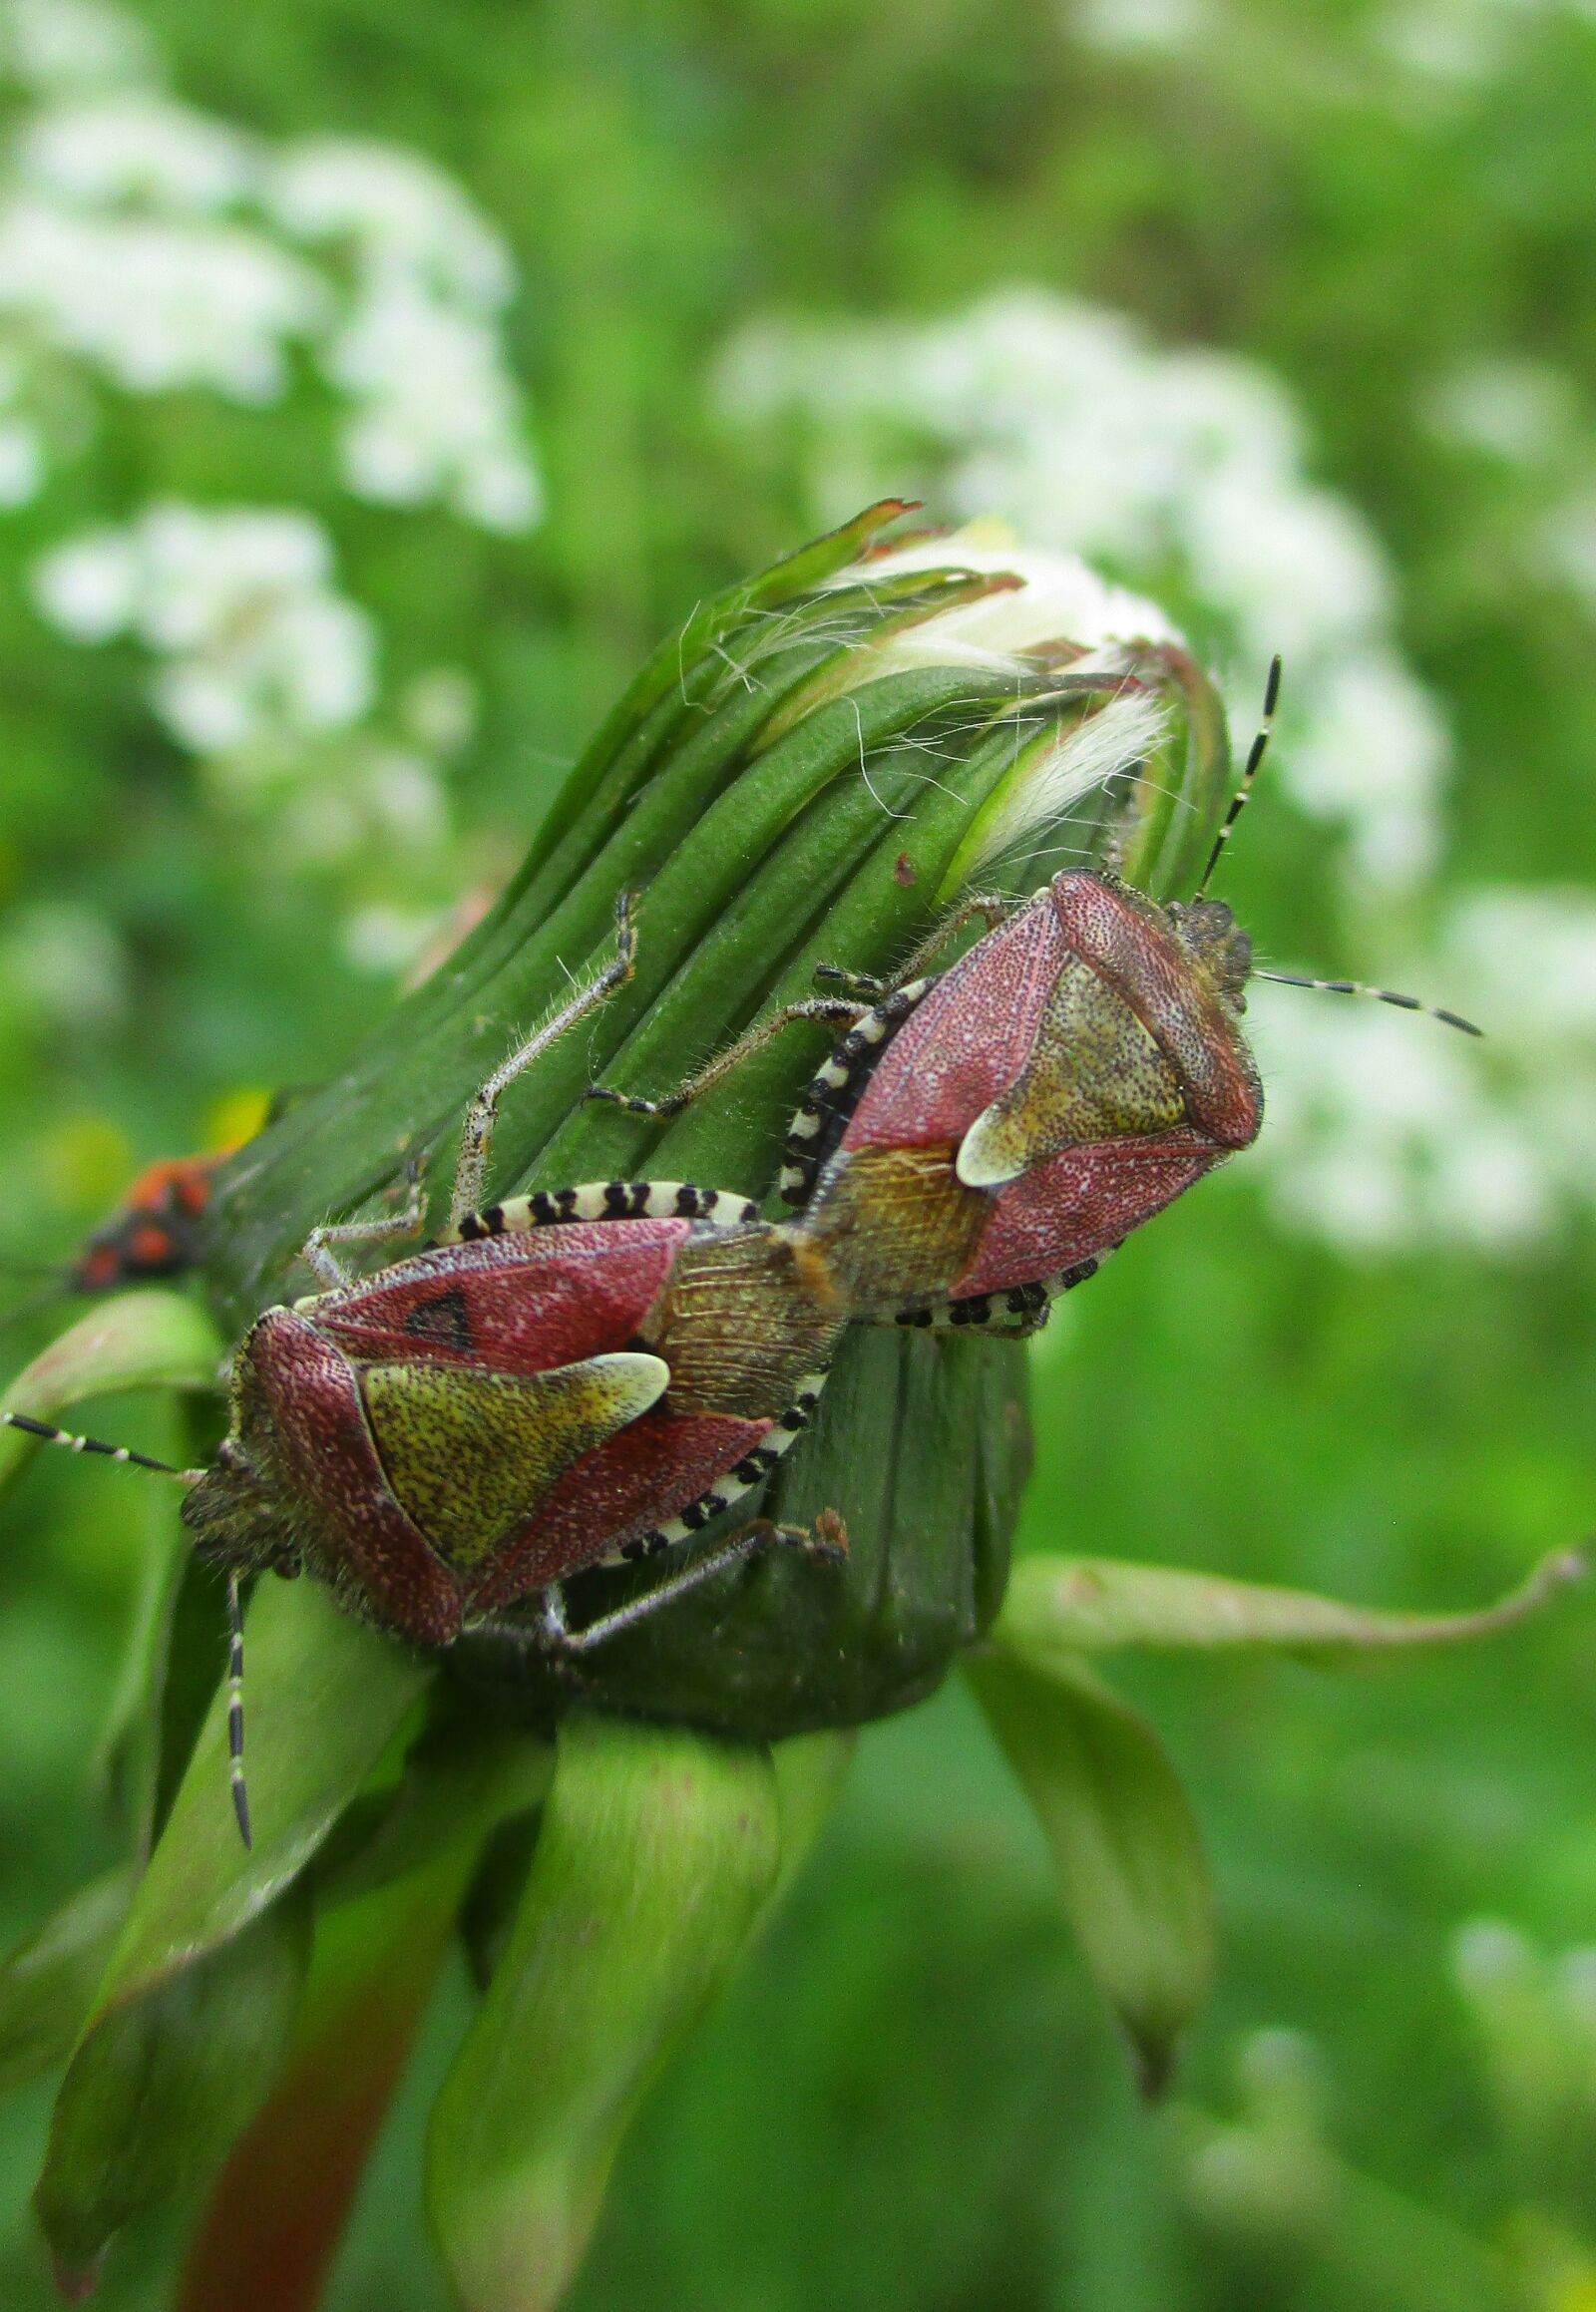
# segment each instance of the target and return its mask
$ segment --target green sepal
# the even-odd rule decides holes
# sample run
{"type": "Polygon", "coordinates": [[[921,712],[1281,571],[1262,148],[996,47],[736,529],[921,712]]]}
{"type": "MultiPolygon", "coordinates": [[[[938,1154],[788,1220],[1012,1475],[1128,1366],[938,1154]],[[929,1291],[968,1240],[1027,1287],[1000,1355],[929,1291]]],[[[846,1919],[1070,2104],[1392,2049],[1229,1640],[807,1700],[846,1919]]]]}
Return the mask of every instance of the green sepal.
{"type": "Polygon", "coordinates": [[[300,1898],[278,1902],[236,1935],[170,1975],[145,1997],[100,2010],[74,2056],[54,2109],[49,2145],[34,2201],[64,2294],[86,2294],[107,2244],[123,2226],[194,2191],[219,2163],[229,2144],[268,2091],[287,2046],[309,1958],[309,1903],[300,1898]]]}
{"type": "Polygon", "coordinates": [[[507,1948],[435,2106],[428,2138],[427,2199],[434,2232],[463,2312],[543,2312],[557,2303],[583,2255],[619,2140],[647,2087],[727,1980],[775,1880],[780,1852],[780,1800],[768,1750],[577,1714],[560,1728],[559,1759],[530,1876],[507,1948]]]}
{"type": "Polygon", "coordinates": [[[121,1867],[83,1885],[44,1924],[0,1960],[0,2095],[10,2094],[65,2062],[77,2041],[130,1906],[134,1888],[134,1871],[121,1867]]]}
{"type": "Polygon", "coordinates": [[[1144,2094],[1155,2097],[1166,2086],[1181,2040],[1207,1999],[1216,1960],[1212,1895],[1196,1824],[1178,1776],[1150,1724],[1078,1663],[1052,1662],[1045,1676],[995,1646],[971,1657],[963,1668],[994,1732],[1028,1796],[1050,1848],[1065,1910],[1093,1979],[1126,2030],[1144,2094]]]}
{"type": "Polygon", "coordinates": [[[1354,1607],[1316,1595],[1173,1568],[1106,1559],[1037,1555],[1018,1561],[993,1637],[1039,1672],[1071,1661],[1080,1652],[1131,1648],[1210,1651],[1266,1649],[1327,1663],[1377,1657],[1392,1651],[1462,1642],[1507,1628],[1541,1610],[1589,1573],[1584,1553],[1566,1550],[1548,1555],[1518,1587],[1484,1608],[1441,1614],[1354,1607]]]}

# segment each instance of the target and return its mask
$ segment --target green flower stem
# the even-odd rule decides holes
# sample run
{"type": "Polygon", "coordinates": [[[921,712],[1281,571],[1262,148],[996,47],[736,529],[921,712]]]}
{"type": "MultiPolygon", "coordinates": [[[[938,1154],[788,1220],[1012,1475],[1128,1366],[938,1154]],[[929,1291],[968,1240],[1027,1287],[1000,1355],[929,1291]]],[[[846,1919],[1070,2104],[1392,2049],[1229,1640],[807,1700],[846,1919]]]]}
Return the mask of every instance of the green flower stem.
{"type": "Polygon", "coordinates": [[[767,1749],[581,1715],[561,1726],[559,1762],[529,1880],[508,1947],[434,2109],[428,2151],[428,2208],[445,2263],[465,2312],[544,2312],[558,2302],[586,2247],[619,2140],[649,2084],[727,1979],[778,1873],[781,1822],[777,1782],[767,1749]]]}
{"type": "Polygon", "coordinates": [[[1359,1608],[1315,1595],[1178,1569],[1103,1559],[1033,1556],[1018,1563],[993,1634],[995,1642],[1042,1672],[1080,1653],[1134,1647],[1164,1650],[1226,1651],[1266,1649],[1329,1663],[1489,1636],[1537,1613],[1587,1576],[1589,1565],[1581,1552],[1561,1551],[1546,1557],[1519,1586],[1486,1608],[1440,1614],[1359,1608]]]}

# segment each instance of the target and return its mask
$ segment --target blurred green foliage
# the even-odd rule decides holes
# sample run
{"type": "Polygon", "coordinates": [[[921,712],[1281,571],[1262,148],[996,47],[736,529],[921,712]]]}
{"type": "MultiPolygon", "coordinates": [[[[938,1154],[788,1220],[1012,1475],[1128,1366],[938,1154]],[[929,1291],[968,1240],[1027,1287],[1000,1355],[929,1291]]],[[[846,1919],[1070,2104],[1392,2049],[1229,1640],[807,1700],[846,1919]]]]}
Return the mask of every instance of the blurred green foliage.
{"type": "MultiPolygon", "coordinates": [[[[241,13],[165,0],[145,10],[184,98],[278,136],[329,128],[412,143],[450,168],[512,241],[525,286],[510,325],[550,496],[546,521],[524,539],[488,538],[444,516],[338,505],[341,571],[381,620],[394,676],[459,664],[481,685],[482,717],[453,785],[460,827],[421,880],[441,900],[514,858],[569,759],[644,649],[703,594],[808,528],[795,479],[714,418],[704,382],[719,345],[751,310],[932,314],[1020,276],[1269,363],[1305,413],[1320,475],[1368,514],[1396,560],[1409,657],[1446,703],[1457,746],[1449,874],[1476,883],[1588,875],[1596,817],[1590,613],[1522,551],[1542,480],[1441,436],[1425,418],[1437,381],[1465,357],[1548,364],[1582,411],[1594,394],[1596,22],[1580,7],[1229,0],[1163,11],[1164,35],[1106,46],[1060,5],[926,0],[462,1],[276,0],[241,13]]],[[[1596,2299],[1596,2032],[1577,1948],[1596,1941],[1592,1623],[1580,1603],[1493,1646],[1348,1677],[1258,1663],[1139,1665],[1122,1673],[1193,1788],[1222,1904],[1221,1988],[1165,2114],[1144,2115],[1062,1935],[1041,1842],[960,1693],[869,1735],[819,1858],[711,2030],[648,2106],[574,2304],[629,2312],[1587,2312],[1596,2299]]],[[[1440,1250],[1355,1263],[1271,1226],[1241,1164],[1139,1237],[1033,1349],[1040,1453],[1026,1517],[1031,1543],[1207,1567],[1386,1605],[1480,1601],[1590,1523],[1596,1246],[1574,1222],[1509,1261],[1440,1250]]],[[[40,624],[19,576],[48,533],[8,517],[0,597],[0,899],[73,901],[113,928],[130,962],[120,1012],[52,1022],[13,1002],[0,1033],[0,1246],[32,1261],[66,1252],[140,1159],[197,1143],[223,1095],[327,1072],[388,992],[331,942],[318,879],[261,876],[249,842],[196,806],[194,771],[142,706],[125,656],[83,653],[40,624]]],[[[9,1941],[111,1854],[84,1789],[129,1607],[136,1521],[120,1472],[39,1466],[0,1565],[0,1930],[9,1941]]],[[[200,396],[174,395],[109,429],[66,487],[99,520],[166,492],[321,504],[292,438],[200,396]]],[[[457,2001],[404,2100],[330,2298],[338,2312],[425,2312],[440,2300],[417,2240],[415,2137],[465,2004],[457,2001]]],[[[1348,967],[1322,876],[1329,840],[1261,802],[1227,871],[1227,894],[1273,952],[1348,967]]],[[[0,2108],[0,2299],[23,2312],[50,2300],[26,2209],[46,2103],[36,2094],[0,2108]]],[[[106,2281],[109,2312],[159,2304],[158,2243],[144,2242],[106,2281]]],[[[161,1451],[160,1419],[120,1405],[116,1433],[161,1451]]]]}

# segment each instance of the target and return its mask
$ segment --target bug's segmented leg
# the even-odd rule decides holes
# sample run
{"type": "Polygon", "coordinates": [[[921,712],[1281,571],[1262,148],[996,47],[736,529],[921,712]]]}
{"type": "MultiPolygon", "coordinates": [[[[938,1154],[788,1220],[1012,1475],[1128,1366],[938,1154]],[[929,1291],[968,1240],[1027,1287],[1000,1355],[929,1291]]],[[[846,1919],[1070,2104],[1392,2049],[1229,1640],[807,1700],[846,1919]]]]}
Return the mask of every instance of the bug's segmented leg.
{"type": "Polygon", "coordinates": [[[815,967],[814,976],[816,980],[846,988],[850,994],[867,1000],[873,1004],[891,992],[895,982],[878,976],[827,963],[822,963],[815,967]]]}
{"type": "Polygon", "coordinates": [[[231,1797],[240,1837],[246,1851],[252,1846],[250,1815],[244,1774],[243,1751],[244,1731],[242,1689],[244,1662],[243,1628],[238,1574],[232,1571],[228,1576],[227,1599],[229,1646],[227,1685],[228,1702],[227,1721],[231,1797]]]}
{"type": "Polygon", "coordinates": [[[343,1264],[329,1248],[333,1245],[375,1244],[419,1235],[425,1219],[426,1201],[420,1164],[413,1160],[407,1168],[408,1190],[404,1208],[391,1216],[324,1225],[311,1231],[299,1256],[325,1291],[347,1288],[353,1280],[343,1264]]]}
{"type": "Polygon", "coordinates": [[[692,1536],[749,1492],[761,1485],[785,1454],[810,1425],[826,1378],[824,1370],[803,1375],[792,1402],[776,1420],[762,1441],[715,1484],[657,1526],[622,1543],[595,1561],[603,1567],[653,1558],[692,1536]]]}
{"type": "Polygon", "coordinates": [[[1025,1339],[1046,1325],[1052,1301],[1093,1277],[1117,1247],[1113,1247],[1038,1281],[997,1293],[941,1301],[895,1311],[890,1321],[901,1328],[925,1331],[979,1333],[992,1338],[1025,1339]]]}
{"type": "Polygon", "coordinates": [[[935,981],[925,976],[897,988],[852,1023],[810,1083],[788,1129],[779,1186],[785,1203],[800,1207],[808,1202],[822,1165],[858,1103],[881,1050],[935,981]]]}
{"type": "Polygon", "coordinates": [[[1017,903],[998,893],[970,896],[941,921],[906,961],[895,984],[899,986],[926,975],[929,966],[941,953],[963,934],[974,920],[983,920],[989,932],[997,929],[1017,912],[1017,903]]]}
{"type": "Polygon", "coordinates": [[[771,1546],[795,1547],[822,1562],[839,1563],[846,1557],[846,1542],[830,1532],[817,1533],[808,1528],[763,1519],[755,1520],[668,1579],[577,1630],[566,1621],[564,1598],[557,1584],[546,1595],[545,1609],[538,1629],[543,1648],[558,1653],[584,1653],[646,1619],[724,1570],[771,1546]]]}
{"type": "Polygon", "coordinates": [[[787,1027],[796,1023],[853,1024],[866,1006],[857,1001],[822,997],[793,1002],[751,1027],[675,1089],[654,1099],[626,1094],[607,1086],[590,1085],[584,1098],[613,1104],[628,1113],[663,1119],[679,1113],[787,1027]]]}
{"type": "Polygon", "coordinates": [[[510,1084],[548,1048],[630,979],[635,965],[637,936],[632,917],[633,895],[623,890],[617,897],[614,909],[616,949],[615,958],[511,1054],[481,1087],[466,1114],[450,1209],[450,1227],[455,1230],[464,1216],[480,1208],[487,1174],[499,1099],[510,1084]]]}
{"type": "Polygon", "coordinates": [[[473,1242],[490,1237],[573,1223],[648,1218],[690,1220],[729,1230],[758,1220],[759,1205],[742,1195],[688,1182],[611,1180],[532,1193],[462,1215],[439,1242],[473,1242]]]}

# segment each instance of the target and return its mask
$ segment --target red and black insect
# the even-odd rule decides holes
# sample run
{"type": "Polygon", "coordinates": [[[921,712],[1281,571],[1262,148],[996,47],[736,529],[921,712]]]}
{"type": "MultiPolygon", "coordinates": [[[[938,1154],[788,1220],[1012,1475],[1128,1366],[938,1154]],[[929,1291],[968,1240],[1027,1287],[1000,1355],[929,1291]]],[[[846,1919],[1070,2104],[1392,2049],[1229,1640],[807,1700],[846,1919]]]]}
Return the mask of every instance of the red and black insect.
{"type": "Polygon", "coordinates": [[[63,1287],[68,1293],[101,1294],[132,1284],[168,1279],[189,1272],[203,1260],[202,1225],[217,1173],[232,1151],[227,1150],[154,1162],[138,1175],[118,1209],[91,1236],[64,1276],[63,1287]]]}
{"type": "MultiPolygon", "coordinates": [[[[1263,1091],[1242,1027],[1248,979],[1260,976],[1372,995],[1406,1008],[1426,1008],[1393,991],[1257,970],[1248,937],[1207,889],[1264,756],[1278,692],[1279,661],[1271,671],[1263,724],[1193,900],[1161,906],[1108,873],[1066,870],[1021,906],[986,896],[966,902],[893,985],[826,968],[851,994],[796,1003],[757,1026],[675,1093],[653,1102],[597,1089],[630,1110],[669,1115],[695,1097],[770,1035],[798,1018],[847,1025],[807,1092],[789,1131],[781,1188],[803,1217],[792,1225],[815,1293],[860,1319],[1025,1329],[1039,1321],[1051,1296],[1084,1280],[1127,1235],[1258,1135],[1263,1091]],[[925,976],[925,964],[979,917],[989,933],[945,973],[925,976]]],[[[1479,1032],[1453,1013],[1436,1013],[1450,1025],[1479,1032]]]]}

